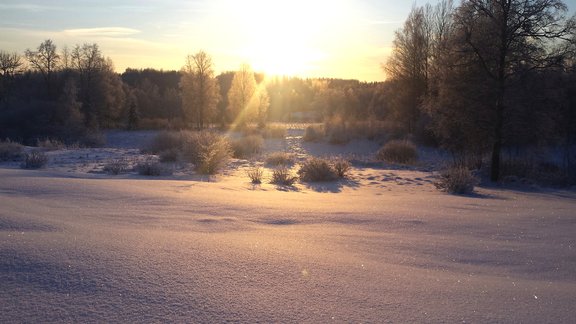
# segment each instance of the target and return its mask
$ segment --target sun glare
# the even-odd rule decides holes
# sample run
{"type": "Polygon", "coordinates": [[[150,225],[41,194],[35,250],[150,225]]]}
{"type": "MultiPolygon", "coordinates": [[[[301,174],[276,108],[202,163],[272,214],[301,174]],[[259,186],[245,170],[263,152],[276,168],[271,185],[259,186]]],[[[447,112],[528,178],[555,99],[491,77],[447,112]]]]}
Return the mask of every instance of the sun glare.
{"type": "Polygon", "coordinates": [[[338,1],[309,1],[297,0],[280,2],[274,1],[254,0],[238,2],[237,6],[238,18],[238,24],[247,35],[246,42],[240,50],[240,54],[257,71],[261,71],[271,75],[293,75],[304,76],[315,69],[315,66],[327,56],[319,43],[332,36],[327,33],[334,32],[334,27],[343,11],[342,5],[338,5],[338,1]]]}

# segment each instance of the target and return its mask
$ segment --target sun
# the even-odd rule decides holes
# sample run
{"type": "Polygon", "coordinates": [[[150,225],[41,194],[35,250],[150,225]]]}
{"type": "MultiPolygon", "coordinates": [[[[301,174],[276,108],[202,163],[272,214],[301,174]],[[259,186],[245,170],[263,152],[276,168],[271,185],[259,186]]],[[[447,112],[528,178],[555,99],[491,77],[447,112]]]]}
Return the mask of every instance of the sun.
{"type": "Polygon", "coordinates": [[[315,64],[321,60],[324,55],[318,50],[303,46],[297,43],[280,43],[272,45],[270,41],[269,43],[262,45],[259,44],[244,48],[244,55],[251,64],[254,70],[263,72],[268,75],[285,76],[306,76],[307,73],[315,69],[315,64]]]}
{"type": "Polygon", "coordinates": [[[261,71],[271,75],[281,75],[304,76],[313,71],[318,63],[326,58],[327,54],[321,49],[320,40],[326,39],[326,34],[334,22],[334,6],[327,7],[330,2],[297,0],[289,1],[274,1],[255,0],[251,1],[242,1],[239,10],[242,19],[241,24],[247,36],[240,53],[252,66],[257,71],[261,71]]]}

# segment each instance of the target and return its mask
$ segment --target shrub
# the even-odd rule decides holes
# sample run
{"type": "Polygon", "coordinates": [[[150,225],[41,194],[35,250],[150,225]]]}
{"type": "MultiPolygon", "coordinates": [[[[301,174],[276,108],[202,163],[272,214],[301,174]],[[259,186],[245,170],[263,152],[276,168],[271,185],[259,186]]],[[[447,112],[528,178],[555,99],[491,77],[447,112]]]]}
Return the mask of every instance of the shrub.
{"type": "Polygon", "coordinates": [[[221,138],[215,142],[205,147],[202,152],[201,156],[200,161],[197,165],[196,169],[199,173],[204,174],[216,174],[225,164],[231,156],[231,150],[229,142],[225,138],[221,138]]]}
{"type": "Polygon", "coordinates": [[[154,154],[160,154],[167,151],[176,150],[178,151],[182,149],[183,139],[185,136],[184,132],[176,132],[162,131],[156,135],[148,146],[143,151],[154,154]]]}
{"type": "Polygon", "coordinates": [[[363,121],[354,120],[346,122],[346,133],[349,139],[365,139],[374,140],[382,138],[387,131],[383,122],[371,119],[363,121]]]}
{"type": "Polygon", "coordinates": [[[99,132],[90,132],[82,137],[80,144],[85,147],[103,147],[106,143],[106,138],[104,134],[99,132]]]}
{"type": "Polygon", "coordinates": [[[198,172],[205,174],[215,174],[227,161],[231,155],[231,149],[228,140],[224,137],[214,132],[206,131],[196,132],[186,131],[174,132],[164,131],[157,135],[144,151],[153,154],[160,154],[160,162],[174,162],[180,159],[194,164],[198,172]]]}
{"type": "Polygon", "coordinates": [[[324,135],[323,129],[321,125],[309,125],[305,130],[303,137],[303,141],[306,142],[315,142],[320,141],[323,139],[324,135]]]}
{"type": "Polygon", "coordinates": [[[60,141],[56,139],[53,139],[47,138],[44,140],[38,140],[37,142],[37,146],[46,150],[50,151],[64,149],[66,148],[66,145],[60,141]]]}
{"type": "Polygon", "coordinates": [[[460,166],[455,166],[446,170],[441,173],[439,181],[434,184],[439,189],[446,192],[454,194],[469,194],[473,192],[475,187],[479,182],[478,178],[474,176],[468,168],[460,166]]]}
{"type": "Polygon", "coordinates": [[[180,150],[177,148],[173,148],[160,152],[159,156],[160,162],[175,162],[179,160],[180,154],[180,150]]]}
{"type": "Polygon", "coordinates": [[[157,130],[166,129],[170,128],[171,125],[169,120],[161,118],[141,118],[138,123],[138,127],[139,129],[152,130],[157,130]]]}
{"type": "Polygon", "coordinates": [[[216,133],[205,131],[186,134],[183,147],[183,157],[190,162],[195,164],[197,172],[204,174],[215,174],[221,169],[231,156],[231,149],[230,144],[226,138],[216,133]]]}
{"type": "Polygon", "coordinates": [[[566,167],[562,167],[550,161],[539,161],[532,157],[528,157],[523,159],[506,159],[502,160],[500,172],[504,182],[518,182],[529,183],[533,182],[539,184],[557,186],[568,186],[575,183],[575,179],[574,168],[566,167]],[[515,179],[517,181],[510,181],[515,179]]]}
{"type": "Polygon", "coordinates": [[[406,164],[410,164],[416,162],[418,158],[417,148],[412,142],[408,141],[396,140],[392,140],[385,144],[377,153],[377,159],[393,163],[406,164]]]}
{"type": "Polygon", "coordinates": [[[17,160],[21,158],[22,154],[23,147],[21,144],[8,140],[4,140],[6,141],[0,141],[0,161],[6,161],[17,160]]]}
{"type": "Polygon", "coordinates": [[[255,184],[261,184],[262,182],[263,172],[262,168],[258,166],[254,166],[246,170],[246,173],[249,178],[250,178],[252,183],[255,184]]]}
{"type": "Polygon", "coordinates": [[[139,163],[136,167],[136,171],[137,171],[139,175],[150,176],[160,176],[164,174],[170,175],[171,171],[163,167],[163,166],[160,162],[144,161],[146,162],[139,163]]]}
{"type": "Polygon", "coordinates": [[[332,144],[345,144],[350,140],[349,135],[347,132],[346,124],[343,122],[333,121],[335,122],[327,121],[325,124],[325,133],[329,143],[332,144]]]}
{"type": "Polygon", "coordinates": [[[25,169],[38,169],[43,167],[48,163],[48,159],[47,155],[43,152],[39,151],[32,151],[32,152],[25,154],[25,158],[23,163],[22,163],[21,167],[25,169]]]}
{"type": "Polygon", "coordinates": [[[111,161],[104,165],[103,171],[109,174],[116,175],[117,175],[124,172],[128,169],[128,164],[125,160],[121,159],[116,159],[111,161]]]}
{"type": "Polygon", "coordinates": [[[351,165],[349,161],[340,158],[332,160],[332,164],[333,168],[338,178],[343,178],[347,177],[349,172],[351,168],[351,165]]]}
{"type": "Polygon", "coordinates": [[[294,158],[292,154],[284,152],[274,152],[269,154],[266,158],[266,164],[273,166],[290,165],[294,164],[294,158]]]}
{"type": "Polygon", "coordinates": [[[258,135],[249,135],[236,140],[232,141],[233,156],[237,158],[246,158],[252,156],[261,152],[263,144],[263,138],[258,135]]]}
{"type": "Polygon", "coordinates": [[[275,126],[267,125],[263,130],[263,137],[266,138],[270,138],[283,139],[286,137],[287,133],[286,127],[282,126],[275,126]]]}
{"type": "Polygon", "coordinates": [[[307,182],[312,182],[331,181],[335,180],[339,177],[331,164],[329,160],[325,159],[317,158],[313,158],[306,161],[301,167],[298,172],[301,180],[307,182]]]}
{"type": "Polygon", "coordinates": [[[290,169],[284,166],[279,167],[273,170],[273,171],[271,183],[274,184],[278,185],[291,186],[298,180],[298,177],[292,175],[290,169]]]}

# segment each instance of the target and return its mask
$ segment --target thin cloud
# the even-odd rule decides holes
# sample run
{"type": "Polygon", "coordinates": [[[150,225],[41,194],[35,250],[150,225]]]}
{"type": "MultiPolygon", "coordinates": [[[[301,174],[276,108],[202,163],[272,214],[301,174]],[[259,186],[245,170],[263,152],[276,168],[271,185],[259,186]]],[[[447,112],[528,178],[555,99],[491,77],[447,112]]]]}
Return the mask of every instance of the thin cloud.
{"type": "Polygon", "coordinates": [[[140,31],[136,29],[121,27],[101,27],[97,28],[91,28],[71,29],[63,30],[64,34],[77,37],[123,37],[132,35],[140,33],[140,31]]]}
{"type": "Polygon", "coordinates": [[[27,3],[15,3],[11,4],[0,4],[0,10],[15,10],[28,11],[37,12],[49,10],[53,9],[52,7],[48,6],[35,4],[27,3]]]}

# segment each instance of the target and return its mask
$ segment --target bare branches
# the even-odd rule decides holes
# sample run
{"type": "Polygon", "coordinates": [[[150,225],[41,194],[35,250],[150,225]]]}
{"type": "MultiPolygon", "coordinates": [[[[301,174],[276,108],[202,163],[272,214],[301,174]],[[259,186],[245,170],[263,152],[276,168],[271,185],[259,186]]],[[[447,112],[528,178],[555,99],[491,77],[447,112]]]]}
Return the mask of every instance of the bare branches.
{"type": "Polygon", "coordinates": [[[0,73],[2,77],[10,77],[15,75],[19,70],[23,63],[19,54],[15,53],[9,53],[4,51],[0,51],[0,73]]]}
{"type": "Polygon", "coordinates": [[[219,100],[219,87],[214,75],[214,69],[212,59],[205,51],[200,51],[195,54],[187,56],[182,71],[183,74],[180,85],[182,89],[182,102],[186,118],[190,122],[195,123],[196,128],[201,129],[208,123],[210,118],[214,111],[219,100]]]}
{"type": "Polygon", "coordinates": [[[49,38],[39,45],[39,46],[35,52],[29,49],[25,50],[25,56],[33,68],[39,71],[43,76],[49,90],[51,89],[51,81],[52,75],[57,69],[60,57],[57,53],[56,49],[56,45],[49,38]]]}

